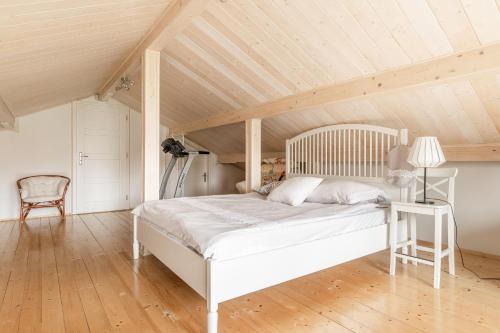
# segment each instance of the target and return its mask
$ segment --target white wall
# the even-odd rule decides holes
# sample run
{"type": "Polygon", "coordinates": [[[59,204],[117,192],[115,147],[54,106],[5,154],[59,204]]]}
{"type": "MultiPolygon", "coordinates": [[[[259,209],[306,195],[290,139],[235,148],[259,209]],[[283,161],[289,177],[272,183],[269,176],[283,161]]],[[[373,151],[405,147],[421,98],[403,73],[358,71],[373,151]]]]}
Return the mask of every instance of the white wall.
{"type": "MultiPolygon", "coordinates": [[[[462,248],[469,249],[492,254],[500,255],[500,163],[496,162],[482,162],[484,163],[472,162],[452,163],[448,162],[442,167],[454,167],[458,168],[458,175],[456,180],[455,199],[455,210],[458,227],[458,238],[459,244],[462,248]]],[[[432,222],[424,218],[418,220],[417,230],[418,238],[433,242],[434,231],[432,222]]],[[[445,228],[443,228],[443,238],[447,235],[445,228]]]]}
{"type": "MultiPolygon", "coordinates": [[[[213,179],[212,185],[210,190],[210,194],[216,195],[217,194],[223,194],[238,193],[235,184],[245,179],[245,172],[241,169],[229,164],[222,164],[216,163],[211,175],[213,179]]],[[[214,157],[215,161],[217,158],[215,155],[214,157]]]]}
{"type": "MultiPolygon", "coordinates": [[[[16,180],[25,176],[40,174],[60,174],[72,178],[72,104],[68,103],[63,105],[25,116],[17,118],[17,131],[0,131],[0,220],[18,219],[19,214],[19,199],[16,187],[16,180]]],[[[129,133],[130,147],[129,153],[130,165],[130,206],[135,207],[140,203],[141,193],[141,114],[131,109],[129,133]]],[[[213,169],[211,192],[215,194],[234,193],[234,184],[244,178],[244,172],[232,166],[216,164],[213,169]]],[[[58,211],[54,208],[31,210],[29,217],[58,215],[58,211]]],[[[159,151],[161,176],[170,159],[159,151]]],[[[72,199],[70,186],[66,197],[67,203],[67,213],[72,213],[72,199]]],[[[168,128],[162,126],[160,132],[160,142],[168,136],[168,128]]],[[[166,192],[172,196],[175,189],[175,182],[170,182],[166,192]]],[[[177,170],[173,170],[172,179],[177,179],[177,170]]]]}
{"type": "MultiPolygon", "coordinates": [[[[0,131],[0,220],[18,218],[19,201],[15,181],[22,177],[35,174],[59,174],[71,177],[72,162],[71,157],[72,142],[71,125],[71,103],[56,107],[17,119],[18,131],[0,131]]],[[[500,163],[485,162],[483,163],[446,163],[450,167],[458,167],[459,171],[456,183],[456,211],[460,243],[463,248],[500,255],[500,163]]],[[[140,202],[141,156],[140,152],[141,138],[140,113],[130,112],[130,170],[131,174],[130,185],[130,202],[132,208],[140,202]]],[[[211,174],[210,189],[211,194],[235,193],[235,183],[244,179],[244,171],[233,166],[215,163],[216,156],[212,154],[210,170],[211,174]]],[[[433,225],[424,219],[419,219],[418,238],[433,241],[433,225]]],[[[56,208],[33,210],[29,216],[53,215],[57,214],[56,208]]],[[[161,152],[161,172],[168,161],[161,152]]],[[[67,195],[67,213],[71,212],[71,196],[67,195]]],[[[161,135],[163,139],[168,135],[168,129],[162,126],[161,135]]]]}
{"type": "MultiPolygon", "coordinates": [[[[10,219],[19,217],[19,198],[15,182],[21,177],[38,174],[58,174],[71,177],[72,168],[71,161],[72,146],[71,125],[71,104],[66,104],[27,116],[17,118],[17,131],[0,131],[0,219],[10,219]]],[[[56,208],[32,210],[30,216],[52,215],[58,212],[56,208]]],[[[72,211],[70,188],[67,195],[67,213],[72,211]]]]}

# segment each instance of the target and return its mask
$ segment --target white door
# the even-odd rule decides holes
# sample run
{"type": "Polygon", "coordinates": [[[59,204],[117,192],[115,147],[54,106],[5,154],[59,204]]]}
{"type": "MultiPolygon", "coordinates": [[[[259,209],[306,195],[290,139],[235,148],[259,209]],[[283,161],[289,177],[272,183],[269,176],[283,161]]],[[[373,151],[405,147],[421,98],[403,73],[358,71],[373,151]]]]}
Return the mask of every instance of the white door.
{"type": "Polygon", "coordinates": [[[185,194],[184,195],[189,197],[193,196],[197,196],[208,195],[208,155],[198,155],[195,156],[188,174],[187,177],[184,190],[185,194]]]}
{"type": "Polygon", "coordinates": [[[76,173],[76,212],[81,213],[129,209],[129,182],[128,141],[129,129],[128,122],[129,108],[115,101],[101,102],[90,100],[74,102],[76,135],[74,161],[76,173]]]}

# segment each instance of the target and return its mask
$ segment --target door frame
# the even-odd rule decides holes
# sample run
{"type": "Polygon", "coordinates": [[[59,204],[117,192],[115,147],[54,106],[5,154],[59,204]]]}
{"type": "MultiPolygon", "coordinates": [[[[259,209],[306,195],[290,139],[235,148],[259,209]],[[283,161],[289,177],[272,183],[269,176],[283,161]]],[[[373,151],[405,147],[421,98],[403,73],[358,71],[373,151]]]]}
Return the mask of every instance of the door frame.
{"type": "Polygon", "coordinates": [[[78,193],[78,164],[79,158],[78,154],[77,137],[78,132],[77,127],[78,126],[77,119],[78,103],[92,102],[105,103],[120,104],[125,106],[128,108],[127,115],[127,122],[126,126],[127,130],[127,136],[126,141],[128,145],[127,150],[127,162],[128,166],[127,170],[128,174],[128,183],[126,187],[128,192],[128,209],[130,209],[130,137],[130,108],[127,106],[115,100],[101,101],[94,97],[89,97],[78,100],[71,101],[71,120],[72,126],[71,130],[72,140],[72,177],[71,192],[72,214],[80,214],[81,212],[77,199],[78,193]]]}

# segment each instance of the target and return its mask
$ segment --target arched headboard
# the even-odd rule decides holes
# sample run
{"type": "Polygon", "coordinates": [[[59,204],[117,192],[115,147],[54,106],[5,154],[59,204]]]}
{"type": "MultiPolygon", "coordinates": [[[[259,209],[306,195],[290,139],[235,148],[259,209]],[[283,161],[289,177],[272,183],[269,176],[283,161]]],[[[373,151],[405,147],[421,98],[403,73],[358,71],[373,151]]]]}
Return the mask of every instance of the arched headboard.
{"type": "Polygon", "coordinates": [[[358,124],[342,124],[322,127],[307,131],[286,141],[286,167],[287,177],[293,177],[306,175],[324,177],[343,177],[375,181],[383,181],[385,170],[386,154],[396,144],[407,145],[408,141],[408,132],[405,128],[401,130],[377,126],[358,124]]]}

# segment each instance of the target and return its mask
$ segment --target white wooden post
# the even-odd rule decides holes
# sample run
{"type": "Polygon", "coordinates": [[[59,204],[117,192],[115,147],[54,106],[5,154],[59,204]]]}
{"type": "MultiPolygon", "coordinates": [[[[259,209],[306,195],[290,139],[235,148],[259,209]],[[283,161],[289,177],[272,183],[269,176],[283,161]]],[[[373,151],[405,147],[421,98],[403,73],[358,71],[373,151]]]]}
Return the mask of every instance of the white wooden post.
{"type": "Polygon", "coordinates": [[[160,51],[145,50],[142,59],[142,118],[143,130],[142,128],[143,158],[143,201],[155,200],[159,199],[159,176],[160,126],[160,51]]]}
{"type": "Polygon", "coordinates": [[[261,184],[261,119],[257,119],[253,118],[245,121],[246,129],[246,156],[245,160],[246,180],[246,191],[249,192],[254,189],[258,188],[261,184]]]}

